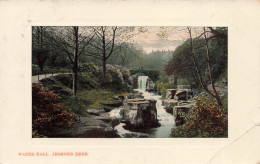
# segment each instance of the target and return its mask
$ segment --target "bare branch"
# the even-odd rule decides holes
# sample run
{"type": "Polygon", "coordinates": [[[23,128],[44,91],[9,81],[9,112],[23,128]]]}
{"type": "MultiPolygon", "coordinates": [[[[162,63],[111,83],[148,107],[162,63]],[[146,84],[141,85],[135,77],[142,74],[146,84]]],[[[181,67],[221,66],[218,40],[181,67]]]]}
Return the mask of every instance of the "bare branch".
{"type": "Polygon", "coordinates": [[[117,28],[117,25],[114,29],[113,27],[113,34],[112,43],[112,47],[107,57],[105,58],[107,59],[111,56],[114,49],[115,40],[115,36],[117,28]]]}
{"type": "Polygon", "coordinates": [[[85,44],[79,53],[78,56],[80,56],[85,49],[88,44],[89,46],[90,41],[93,39],[94,35],[85,43],[85,44]]]}

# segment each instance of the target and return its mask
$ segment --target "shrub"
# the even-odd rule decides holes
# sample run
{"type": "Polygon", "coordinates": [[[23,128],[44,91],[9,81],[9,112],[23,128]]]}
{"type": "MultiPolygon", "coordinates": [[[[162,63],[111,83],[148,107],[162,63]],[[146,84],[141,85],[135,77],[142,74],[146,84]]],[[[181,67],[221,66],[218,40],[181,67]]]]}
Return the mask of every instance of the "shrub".
{"type": "Polygon", "coordinates": [[[87,63],[82,63],[80,67],[80,71],[83,72],[93,73],[94,72],[98,70],[98,67],[93,63],[89,63],[85,62],[87,63]]]}
{"type": "Polygon", "coordinates": [[[65,86],[69,88],[72,88],[72,75],[68,74],[61,74],[54,76],[54,78],[65,86]]]}
{"type": "Polygon", "coordinates": [[[128,70],[124,67],[119,66],[107,65],[107,79],[108,85],[109,87],[119,91],[129,91],[128,85],[131,85],[132,83],[132,79],[128,70]]]}
{"type": "Polygon", "coordinates": [[[215,99],[214,99],[207,96],[200,98],[196,98],[196,103],[191,113],[188,118],[189,121],[181,127],[177,127],[177,128],[172,130],[171,136],[174,137],[227,137],[228,120],[227,115],[223,114],[222,110],[218,105],[215,99]]]}
{"type": "MultiPolygon", "coordinates": [[[[89,89],[93,88],[97,88],[99,85],[98,81],[99,81],[95,76],[90,73],[80,73],[82,74],[78,74],[78,87],[80,88],[89,89]]],[[[73,78],[72,80],[72,75],[66,74],[61,74],[54,77],[54,78],[65,86],[69,88],[72,88],[73,78]]]]}
{"type": "Polygon", "coordinates": [[[169,89],[173,89],[177,87],[172,83],[161,83],[158,81],[157,83],[156,81],[157,92],[162,95],[163,98],[167,97],[166,96],[166,90],[169,89]]]}
{"type": "Polygon", "coordinates": [[[70,111],[67,107],[61,104],[60,103],[59,97],[54,93],[46,91],[41,84],[33,84],[32,89],[32,124],[33,134],[35,134],[35,136],[43,135],[48,136],[52,134],[54,132],[60,130],[64,130],[72,128],[76,123],[77,121],[75,115],[75,113],[71,112],[70,111]]]}
{"type": "Polygon", "coordinates": [[[89,73],[83,73],[78,76],[79,87],[82,88],[86,89],[97,88],[99,85],[99,80],[93,75],[89,73]]]}

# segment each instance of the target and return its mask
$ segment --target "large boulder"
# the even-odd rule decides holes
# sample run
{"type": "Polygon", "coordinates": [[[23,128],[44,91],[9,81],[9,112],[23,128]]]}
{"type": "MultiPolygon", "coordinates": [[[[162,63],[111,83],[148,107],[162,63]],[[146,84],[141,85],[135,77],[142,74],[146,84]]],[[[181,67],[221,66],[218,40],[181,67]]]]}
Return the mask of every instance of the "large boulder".
{"type": "Polygon", "coordinates": [[[102,109],[87,109],[87,113],[91,115],[99,116],[100,114],[106,112],[102,109]]]}
{"type": "Polygon", "coordinates": [[[193,102],[191,102],[185,105],[182,104],[181,106],[174,106],[173,109],[173,115],[175,116],[175,120],[176,126],[182,125],[183,124],[188,121],[188,116],[191,112],[192,111],[192,107],[193,107],[195,103],[193,102]]]}
{"type": "Polygon", "coordinates": [[[80,121],[75,129],[74,135],[72,136],[76,137],[95,138],[102,138],[117,137],[121,137],[117,134],[117,130],[114,129],[115,126],[119,124],[119,120],[118,119],[114,117],[110,117],[108,113],[104,112],[99,115],[100,116],[85,117],[81,117],[80,121]]]}
{"type": "Polygon", "coordinates": [[[123,137],[126,138],[147,138],[150,136],[147,134],[140,133],[134,132],[130,132],[132,133],[127,133],[123,134],[123,137]]]}
{"type": "Polygon", "coordinates": [[[174,97],[177,91],[177,89],[166,89],[166,99],[174,99],[174,97]]]}
{"type": "Polygon", "coordinates": [[[126,99],[128,100],[124,103],[125,107],[124,111],[122,112],[123,114],[123,119],[125,120],[126,124],[126,128],[130,129],[149,128],[154,127],[159,125],[158,122],[157,117],[156,100],[150,99],[144,99],[140,98],[138,99],[126,99]]]}
{"type": "Polygon", "coordinates": [[[166,110],[166,112],[173,114],[173,107],[177,105],[178,105],[178,101],[174,99],[168,99],[163,101],[163,105],[166,107],[164,107],[166,110]]]}
{"type": "Polygon", "coordinates": [[[126,95],[126,99],[135,99],[144,98],[143,93],[139,92],[135,92],[133,93],[132,93],[127,96],[126,95]]]}

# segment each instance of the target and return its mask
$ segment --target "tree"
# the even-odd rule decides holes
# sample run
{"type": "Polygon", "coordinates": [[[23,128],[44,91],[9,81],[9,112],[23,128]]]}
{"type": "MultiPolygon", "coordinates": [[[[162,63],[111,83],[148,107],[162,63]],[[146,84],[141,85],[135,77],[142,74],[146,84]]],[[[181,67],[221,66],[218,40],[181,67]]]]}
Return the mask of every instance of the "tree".
{"type": "Polygon", "coordinates": [[[204,46],[205,46],[206,50],[207,60],[208,69],[209,77],[213,90],[214,93],[211,92],[208,88],[208,87],[203,80],[201,72],[197,62],[196,56],[194,54],[193,40],[192,35],[191,28],[188,27],[187,29],[189,33],[190,39],[190,54],[193,62],[196,69],[197,74],[201,85],[204,90],[210,95],[215,98],[218,104],[218,105],[222,107],[222,103],[220,98],[215,88],[215,86],[212,77],[212,68],[210,56],[209,47],[209,43],[210,39],[216,37],[220,37],[226,39],[227,39],[226,35],[225,34],[221,34],[212,28],[210,28],[210,32],[214,34],[208,37],[207,37],[206,33],[209,31],[206,31],[205,27],[203,28],[203,32],[198,38],[202,36],[203,35],[205,40],[205,44],[201,45],[198,47],[197,48],[204,46]]]}
{"type": "MultiPolygon", "coordinates": [[[[164,70],[167,75],[173,75],[174,77],[174,83],[176,87],[177,85],[178,77],[181,77],[187,79],[187,81],[189,81],[191,86],[194,87],[198,86],[199,82],[197,79],[196,75],[196,71],[190,57],[189,46],[189,40],[186,40],[185,42],[176,48],[172,55],[172,57],[171,59],[165,67],[165,69],[164,70]]],[[[200,68],[201,68],[203,71],[205,66],[202,63],[205,61],[203,57],[204,57],[204,53],[201,51],[196,51],[196,56],[200,59],[198,63],[200,68]]],[[[194,44],[198,44],[199,40],[195,40],[194,43],[194,44]]]]}
{"type": "Polygon", "coordinates": [[[39,67],[41,72],[43,71],[43,67],[45,62],[46,62],[47,58],[47,54],[49,51],[45,49],[44,50],[43,39],[44,41],[43,36],[43,30],[44,30],[42,26],[38,26],[40,27],[32,28],[32,34],[33,38],[37,38],[35,39],[37,40],[33,39],[32,45],[33,51],[33,53],[37,53],[36,54],[37,63],[39,67]]]}
{"type": "Polygon", "coordinates": [[[83,28],[79,33],[79,28],[78,26],[75,26],[71,27],[50,27],[46,28],[44,35],[48,40],[49,38],[49,44],[51,44],[57,49],[58,49],[66,54],[70,61],[72,65],[73,77],[73,84],[72,88],[73,90],[73,94],[75,97],[77,92],[78,66],[78,61],[80,56],[85,53],[85,50],[90,43],[94,36],[94,35],[90,33],[85,29],[83,28]]]}
{"type": "Polygon", "coordinates": [[[101,27],[94,27],[92,28],[95,35],[95,36],[92,43],[91,44],[94,48],[90,51],[88,51],[88,55],[92,56],[93,57],[102,61],[103,74],[102,77],[102,83],[105,84],[106,80],[106,65],[109,58],[114,54],[118,54],[122,50],[122,46],[126,44],[133,36],[144,31],[139,29],[137,32],[134,31],[135,27],[120,27],[114,26],[116,27],[103,26],[99,26],[101,27]]]}
{"type": "Polygon", "coordinates": [[[204,28],[201,30],[193,31],[195,30],[189,27],[186,29],[188,30],[189,38],[181,45],[177,47],[173,54],[173,58],[171,60],[165,68],[166,73],[169,75],[182,76],[186,77],[190,81],[196,81],[210,96],[214,97],[220,106],[222,106],[219,96],[215,88],[214,84],[217,78],[226,70],[227,64],[227,28],[218,28],[214,29],[210,27],[208,29],[204,28]],[[208,87],[208,83],[210,83],[213,89],[213,92],[210,91],[208,87]],[[196,35],[200,36],[192,38],[192,30],[196,35]],[[200,37],[204,36],[204,38],[200,37]]]}

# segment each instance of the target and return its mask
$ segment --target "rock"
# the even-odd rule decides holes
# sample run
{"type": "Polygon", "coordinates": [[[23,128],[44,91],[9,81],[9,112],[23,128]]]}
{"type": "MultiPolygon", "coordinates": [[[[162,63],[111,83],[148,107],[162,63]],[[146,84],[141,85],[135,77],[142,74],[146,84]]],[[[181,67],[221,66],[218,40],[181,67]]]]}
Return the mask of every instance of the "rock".
{"type": "Polygon", "coordinates": [[[135,93],[131,93],[131,94],[127,96],[127,99],[131,99],[144,98],[144,97],[141,92],[133,92],[135,93]]]}
{"type": "Polygon", "coordinates": [[[85,126],[81,128],[83,129],[81,130],[91,130],[104,129],[104,127],[100,126],[85,126]]]}
{"type": "Polygon", "coordinates": [[[107,112],[109,112],[115,108],[122,106],[123,104],[121,100],[117,101],[119,102],[107,104],[105,103],[101,104],[103,105],[103,109],[107,112]]]}
{"type": "Polygon", "coordinates": [[[106,127],[104,130],[104,131],[109,133],[114,131],[115,130],[111,127],[106,127]]]}
{"type": "Polygon", "coordinates": [[[158,125],[157,115],[156,102],[158,101],[151,99],[144,99],[138,98],[140,99],[126,99],[128,100],[124,103],[125,107],[125,108],[122,113],[123,113],[123,119],[125,120],[127,128],[150,128],[156,126],[154,125],[158,125]]]}
{"type": "Polygon", "coordinates": [[[77,128],[74,133],[74,136],[77,137],[96,138],[105,138],[116,137],[120,137],[117,133],[117,131],[113,129],[112,123],[111,122],[116,118],[111,118],[107,115],[101,114],[105,116],[101,116],[85,117],[81,117],[80,124],[78,124],[77,128]],[[105,122],[106,120],[108,122],[105,122]],[[103,121],[104,119],[105,121],[103,121]]]}
{"type": "Polygon", "coordinates": [[[193,104],[186,104],[188,105],[178,106],[174,106],[173,110],[173,114],[175,117],[179,117],[178,116],[181,112],[185,112],[183,113],[187,114],[191,111],[193,106],[195,105],[193,104]]]}
{"type": "Polygon", "coordinates": [[[166,99],[174,99],[174,97],[177,91],[177,89],[166,89],[166,99]]]}
{"type": "Polygon", "coordinates": [[[188,121],[188,116],[192,110],[192,108],[194,105],[194,103],[191,103],[186,105],[180,106],[174,106],[173,111],[173,115],[175,116],[175,120],[176,126],[182,125],[183,124],[188,121]]]}
{"type": "Polygon", "coordinates": [[[147,138],[150,136],[147,134],[140,133],[134,132],[130,133],[127,133],[123,134],[124,138],[147,138]]]}
{"type": "Polygon", "coordinates": [[[173,114],[173,107],[177,105],[178,105],[178,101],[174,99],[166,99],[168,100],[164,100],[164,104],[166,111],[167,112],[173,114]]]}
{"type": "Polygon", "coordinates": [[[221,92],[219,96],[222,97],[227,96],[227,92],[222,92],[222,94],[221,92]]]}
{"type": "Polygon", "coordinates": [[[120,123],[119,119],[115,118],[111,121],[111,126],[114,128],[116,126],[120,124],[120,123]]]}
{"type": "Polygon", "coordinates": [[[92,115],[99,116],[100,114],[101,113],[106,112],[102,109],[87,109],[87,113],[88,113],[92,115]]]}
{"type": "Polygon", "coordinates": [[[79,129],[76,135],[78,137],[95,138],[101,138],[120,137],[115,130],[114,131],[112,127],[107,127],[103,128],[105,127],[95,126],[89,126],[85,127],[81,127],[81,129],[79,129]]]}
{"type": "Polygon", "coordinates": [[[109,123],[113,120],[109,117],[96,117],[96,119],[101,120],[107,123],[109,123]]]}
{"type": "Polygon", "coordinates": [[[116,100],[120,100],[118,96],[114,96],[113,99],[116,100]]]}

